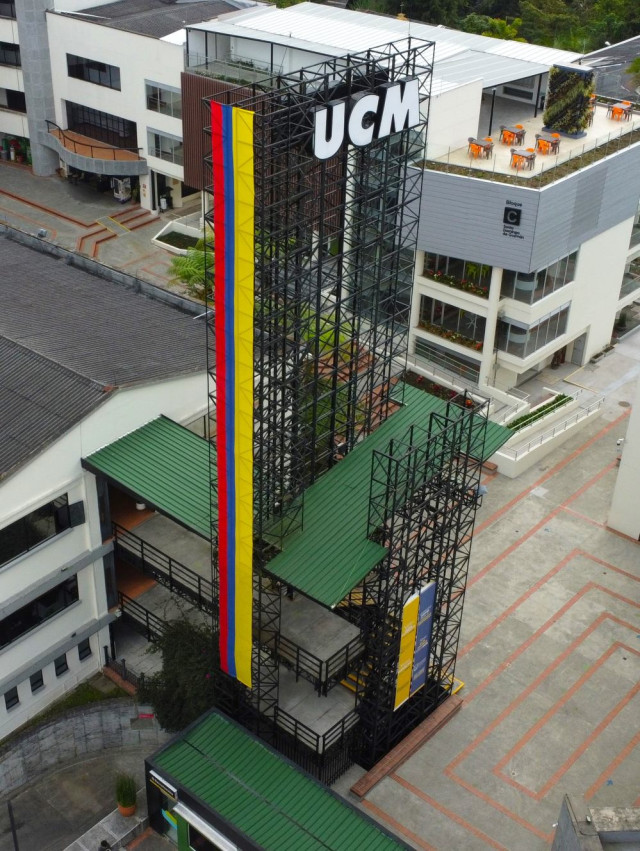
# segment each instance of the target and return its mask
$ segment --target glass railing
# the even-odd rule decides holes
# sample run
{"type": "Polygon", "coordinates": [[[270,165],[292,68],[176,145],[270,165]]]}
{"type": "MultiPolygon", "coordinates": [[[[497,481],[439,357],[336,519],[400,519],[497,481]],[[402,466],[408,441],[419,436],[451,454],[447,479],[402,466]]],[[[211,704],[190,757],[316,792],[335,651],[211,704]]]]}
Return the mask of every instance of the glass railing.
{"type": "Polygon", "coordinates": [[[640,128],[614,136],[610,135],[601,139],[596,139],[591,146],[584,145],[579,151],[569,153],[568,157],[557,164],[548,166],[542,171],[529,177],[522,176],[519,172],[509,173],[494,170],[475,168],[471,165],[463,165],[440,161],[424,160],[413,164],[417,167],[421,167],[427,170],[443,172],[513,185],[524,185],[530,188],[541,188],[619,151],[623,150],[640,141],[640,128]]]}
{"type": "Polygon", "coordinates": [[[639,289],[640,289],[640,263],[635,263],[630,266],[629,270],[625,272],[622,283],[619,295],[619,299],[620,299],[639,289]]]}

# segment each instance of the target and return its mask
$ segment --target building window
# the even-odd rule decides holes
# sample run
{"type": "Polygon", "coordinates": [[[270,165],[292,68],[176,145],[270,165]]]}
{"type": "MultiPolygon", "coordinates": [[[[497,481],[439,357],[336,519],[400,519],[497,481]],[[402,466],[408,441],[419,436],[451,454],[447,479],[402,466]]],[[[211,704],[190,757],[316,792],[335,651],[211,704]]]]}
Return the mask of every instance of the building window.
{"type": "Polygon", "coordinates": [[[90,640],[87,638],[78,644],[78,652],[79,660],[83,661],[92,655],[90,640]]]}
{"type": "Polygon", "coordinates": [[[453,305],[423,295],[421,296],[419,326],[425,330],[458,344],[480,351],[483,345],[486,322],[485,318],[470,311],[461,309],[453,305]]]}
{"type": "Polygon", "coordinates": [[[574,280],[578,252],[573,252],[548,266],[536,272],[524,273],[504,269],[501,290],[501,298],[511,298],[530,304],[535,303],[568,284],[574,280]]]}
{"type": "Polygon", "coordinates": [[[77,576],[73,576],[62,583],[6,617],[0,621],[0,648],[7,646],[44,622],[52,618],[79,600],[77,576]]]}
{"type": "Polygon", "coordinates": [[[0,530],[0,566],[14,559],[70,527],[70,515],[67,495],[63,495],[32,512],[19,520],[0,530]]]}
{"type": "Polygon", "coordinates": [[[105,63],[81,57],[75,55],[67,54],[68,76],[102,86],[117,90],[121,90],[120,73],[120,68],[105,63]]]}
{"type": "Polygon", "coordinates": [[[566,332],[569,310],[569,304],[562,307],[557,311],[539,320],[535,325],[527,326],[512,319],[499,320],[497,334],[497,348],[521,358],[526,357],[554,340],[566,332]]]}
{"type": "Polygon", "coordinates": [[[59,677],[68,671],[68,664],[67,660],[66,653],[64,653],[55,659],[54,663],[56,676],[59,677]]]}
{"type": "Polygon", "coordinates": [[[9,18],[16,19],[15,0],[0,0],[0,17],[5,17],[9,18]]]}
{"type": "Polygon", "coordinates": [[[5,109],[17,112],[26,113],[26,101],[24,92],[21,92],[17,90],[0,88],[0,109],[5,109]]]}
{"type": "Polygon", "coordinates": [[[178,118],[182,118],[182,99],[180,90],[162,87],[152,83],[146,83],[146,90],[147,108],[152,111],[178,118]]]}
{"type": "Polygon", "coordinates": [[[19,704],[18,688],[14,687],[8,691],[4,695],[5,705],[7,710],[10,710],[19,704]]]}
{"type": "Polygon", "coordinates": [[[137,149],[137,127],[136,123],[114,115],[71,102],[67,102],[66,105],[68,129],[113,146],[121,148],[137,149]]]}
{"type": "Polygon", "coordinates": [[[148,151],[150,156],[154,156],[177,165],[183,165],[183,143],[181,139],[149,130],[148,133],[148,151]]]}
{"type": "Polygon", "coordinates": [[[21,67],[20,52],[20,48],[18,44],[2,42],[0,42],[0,64],[13,66],[17,67],[21,67]]]}
{"type": "Polygon", "coordinates": [[[488,265],[452,257],[425,252],[424,259],[423,276],[430,278],[437,282],[483,297],[488,297],[491,277],[492,267],[488,265]]]}
{"type": "Polygon", "coordinates": [[[30,676],[31,693],[33,694],[40,690],[40,689],[44,687],[44,682],[42,669],[30,676]]]}

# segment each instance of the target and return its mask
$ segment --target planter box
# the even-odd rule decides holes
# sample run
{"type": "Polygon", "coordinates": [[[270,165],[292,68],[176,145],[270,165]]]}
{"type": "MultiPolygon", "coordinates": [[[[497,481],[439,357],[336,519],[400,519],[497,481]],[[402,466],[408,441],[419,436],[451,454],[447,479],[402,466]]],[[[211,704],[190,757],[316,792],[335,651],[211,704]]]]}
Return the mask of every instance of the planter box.
{"type": "Polygon", "coordinates": [[[177,255],[186,256],[187,250],[176,247],[160,240],[160,237],[170,232],[174,232],[194,237],[196,239],[202,238],[202,230],[196,227],[183,224],[178,221],[170,221],[150,240],[153,244],[177,255]]]}

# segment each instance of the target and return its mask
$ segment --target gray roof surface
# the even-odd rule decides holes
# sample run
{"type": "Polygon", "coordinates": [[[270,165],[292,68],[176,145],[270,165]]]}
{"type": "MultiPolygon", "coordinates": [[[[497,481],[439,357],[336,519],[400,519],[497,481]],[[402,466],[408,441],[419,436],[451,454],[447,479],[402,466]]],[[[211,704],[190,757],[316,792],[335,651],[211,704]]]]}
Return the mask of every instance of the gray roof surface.
{"type": "Polygon", "coordinates": [[[596,92],[603,96],[640,101],[640,94],[633,84],[631,75],[627,73],[627,68],[634,59],[640,55],[640,35],[618,43],[608,46],[584,56],[583,63],[590,66],[595,72],[595,84],[596,92]]]}
{"type": "Polygon", "coordinates": [[[190,2],[183,0],[119,0],[100,6],[89,6],[76,14],[92,15],[94,22],[130,32],[157,38],[162,38],[184,27],[202,22],[237,9],[237,4],[223,0],[194,0],[190,2]]]}
{"type": "Polygon", "coordinates": [[[203,321],[121,286],[91,275],[51,256],[0,236],[0,440],[0,479],[68,430],[107,397],[105,390],[118,386],[150,382],[206,370],[206,330],[203,321]]]}
{"type": "Polygon", "coordinates": [[[109,396],[102,386],[11,341],[0,337],[0,480],[82,419],[109,396]]]}

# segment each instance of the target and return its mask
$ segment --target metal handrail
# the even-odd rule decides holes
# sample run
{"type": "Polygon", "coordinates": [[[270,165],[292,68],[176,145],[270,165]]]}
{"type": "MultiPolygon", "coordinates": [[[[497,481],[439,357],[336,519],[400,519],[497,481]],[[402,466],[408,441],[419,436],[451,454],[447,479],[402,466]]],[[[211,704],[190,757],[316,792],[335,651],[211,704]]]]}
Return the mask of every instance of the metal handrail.
{"type": "Polygon", "coordinates": [[[277,705],[275,712],[275,719],[277,725],[307,747],[319,754],[323,754],[327,749],[341,740],[347,732],[358,724],[360,717],[356,710],[352,710],[324,733],[320,734],[315,731],[277,705]]]}
{"type": "Polygon", "coordinates": [[[567,430],[571,426],[585,418],[601,407],[606,397],[600,397],[593,403],[586,407],[582,407],[577,411],[575,415],[557,424],[552,428],[540,434],[522,446],[512,449],[507,446],[502,447],[499,451],[500,454],[508,455],[512,460],[516,460],[551,439],[567,430]]]}
{"type": "Polygon", "coordinates": [[[142,573],[151,577],[172,591],[176,591],[192,601],[202,610],[212,613],[217,600],[212,582],[145,541],[117,523],[112,523],[115,553],[141,569],[142,573]]]}
{"type": "Polygon", "coordinates": [[[144,631],[140,630],[146,637],[149,642],[157,641],[162,635],[166,627],[166,622],[134,600],[122,592],[118,592],[118,599],[119,607],[122,614],[130,618],[138,628],[144,627],[144,631]]]}
{"type": "Polygon", "coordinates": [[[348,672],[349,666],[357,660],[364,650],[364,644],[360,636],[356,636],[327,659],[323,660],[298,645],[281,634],[276,637],[276,652],[283,664],[291,667],[296,675],[296,682],[299,676],[311,682],[318,693],[326,695],[330,687],[335,684],[348,672]]]}
{"type": "Polygon", "coordinates": [[[113,155],[110,159],[116,160],[115,154],[120,151],[125,151],[136,154],[140,158],[141,148],[118,147],[106,145],[95,145],[84,142],[78,142],[67,135],[65,131],[52,121],[46,120],[48,132],[53,128],[59,132],[64,142],[65,149],[69,150],[81,156],[85,155],[78,152],[76,146],[79,145],[84,148],[89,148],[91,152],[91,157],[97,159],[109,159],[109,157],[94,157],[94,150],[105,151],[110,151],[113,155]]]}

